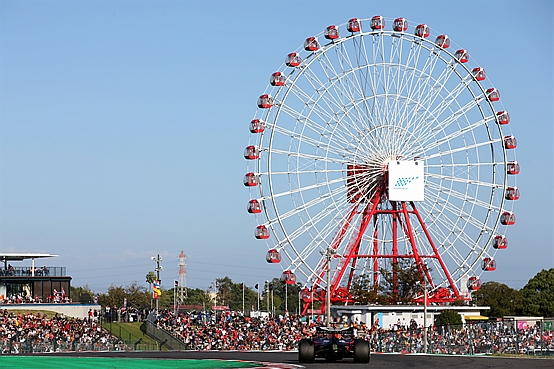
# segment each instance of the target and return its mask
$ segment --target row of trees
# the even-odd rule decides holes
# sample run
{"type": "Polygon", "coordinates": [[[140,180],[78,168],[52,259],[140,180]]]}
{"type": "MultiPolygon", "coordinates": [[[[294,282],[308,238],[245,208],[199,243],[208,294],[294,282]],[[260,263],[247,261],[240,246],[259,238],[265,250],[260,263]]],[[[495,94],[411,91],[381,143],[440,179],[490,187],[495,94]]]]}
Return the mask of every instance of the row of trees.
{"type": "MultiPolygon", "coordinates": [[[[184,304],[210,309],[216,304],[227,306],[232,310],[253,310],[270,311],[281,314],[287,310],[292,313],[299,311],[301,284],[286,285],[277,278],[258,286],[250,287],[234,282],[228,276],[217,279],[215,285],[206,290],[187,288],[184,304]]],[[[492,309],[482,312],[489,317],[499,317],[511,315],[554,317],[554,268],[540,272],[532,278],[528,282],[521,290],[516,290],[498,282],[485,282],[479,290],[473,293],[473,303],[479,306],[488,306],[492,309]]],[[[405,304],[417,293],[421,292],[417,268],[413,265],[402,265],[398,264],[394,274],[395,284],[391,275],[384,275],[382,284],[375,289],[368,276],[359,276],[353,281],[352,294],[356,304],[380,303],[384,304],[401,302],[405,304]]],[[[141,309],[153,307],[152,289],[135,283],[127,286],[110,286],[107,293],[96,296],[98,303],[103,306],[122,306],[126,301],[127,307],[141,309]]],[[[87,287],[72,288],[71,295],[73,300],[89,303],[94,299],[94,293],[87,287]]],[[[174,300],[174,289],[163,290],[158,303],[163,308],[170,308],[174,300]]],[[[150,272],[146,281],[152,283],[150,272]]]]}
{"type": "Polygon", "coordinates": [[[489,282],[483,283],[480,289],[473,293],[473,297],[474,303],[480,306],[490,306],[491,309],[484,314],[490,317],[499,317],[512,315],[519,316],[531,316],[554,317],[554,268],[547,270],[542,270],[529,280],[527,284],[520,290],[513,289],[504,284],[496,282],[489,282]]]}

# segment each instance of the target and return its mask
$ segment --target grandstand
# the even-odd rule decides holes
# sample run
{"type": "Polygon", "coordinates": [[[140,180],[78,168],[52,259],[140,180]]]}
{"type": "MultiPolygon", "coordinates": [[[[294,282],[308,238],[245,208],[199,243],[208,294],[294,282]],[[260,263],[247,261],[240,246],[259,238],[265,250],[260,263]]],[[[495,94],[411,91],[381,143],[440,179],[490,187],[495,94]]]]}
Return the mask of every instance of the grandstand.
{"type": "Polygon", "coordinates": [[[67,275],[65,267],[56,267],[42,263],[38,265],[37,260],[58,257],[58,255],[39,253],[0,253],[0,309],[47,310],[65,314],[69,316],[82,318],[87,317],[89,309],[99,310],[100,306],[96,304],[92,305],[74,304],[71,299],[70,293],[71,277],[67,275]],[[18,266],[17,262],[31,261],[31,266],[18,266]]]}

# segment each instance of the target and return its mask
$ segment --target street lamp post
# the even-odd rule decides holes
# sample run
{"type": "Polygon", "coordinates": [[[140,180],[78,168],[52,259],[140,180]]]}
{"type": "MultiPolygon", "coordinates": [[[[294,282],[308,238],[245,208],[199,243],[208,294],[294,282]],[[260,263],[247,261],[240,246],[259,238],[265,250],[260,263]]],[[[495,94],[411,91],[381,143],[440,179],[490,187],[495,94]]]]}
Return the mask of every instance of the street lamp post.
{"type": "Polygon", "coordinates": [[[242,282],[242,312],[244,316],[245,313],[245,295],[244,286],[244,282],[242,282]]]}
{"type": "Polygon", "coordinates": [[[286,282],[285,283],[285,315],[288,311],[288,286],[286,282]]]}
{"type": "Polygon", "coordinates": [[[270,288],[269,281],[266,281],[267,300],[267,308],[268,316],[270,313],[270,306],[269,302],[270,288]]]}
{"type": "Polygon", "coordinates": [[[331,303],[330,298],[330,284],[331,260],[336,253],[336,251],[329,246],[326,251],[320,250],[320,253],[326,257],[327,265],[327,275],[326,298],[326,306],[327,326],[330,327],[331,325],[331,318],[330,307],[331,303]]]}
{"type": "Polygon", "coordinates": [[[415,283],[423,287],[424,293],[424,303],[423,332],[423,347],[424,353],[427,353],[428,347],[428,343],[427,330],[428,332],[427,323],[427,313],[428,295],[427,286],[425,281],[424,279],[423,283],[419,281],[415,283]]]}
{"type": "Polygon", "coordinates": [[[300,318],[301,310],[301,289],[300,287],[296,287],[298,288],[298,315],[300,318]]]}
{"type": "MultiPolygon", "coordinates": [[[[158,258],[154,257],[150,258],[155,262],[156,262],[156,269],[155,267],[157,281],[161,284],[160,273],[163,269],[164,268],[160,265],[162,261],[162,258],[158,253],[157,257],[158,258]]],[[[160,311],[159,310],[159,295],[157,299],[156,297],[156,312],[160,311]]]]}
{"type": "Polygon", "coordinates": [[[424,282],[423,286],[424,290],[424,353],[427,353],[428,346],[427,337],[427,286],[425,282],[424,282]]]}

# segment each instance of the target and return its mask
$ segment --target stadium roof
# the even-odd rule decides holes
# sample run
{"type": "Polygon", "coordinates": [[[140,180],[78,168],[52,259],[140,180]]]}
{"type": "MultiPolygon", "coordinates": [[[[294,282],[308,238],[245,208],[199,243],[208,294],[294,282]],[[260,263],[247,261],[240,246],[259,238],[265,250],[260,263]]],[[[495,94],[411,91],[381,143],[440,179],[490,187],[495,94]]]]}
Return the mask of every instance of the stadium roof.
{"type": "Polygon", "coordinates": [[[28,259],[32,259],[52,257],[58,257],[59,255],[48,254],[42,253],[4,253],[0,252],[0,260],[5,263],[9,261],[22,261],[28,259]]]}

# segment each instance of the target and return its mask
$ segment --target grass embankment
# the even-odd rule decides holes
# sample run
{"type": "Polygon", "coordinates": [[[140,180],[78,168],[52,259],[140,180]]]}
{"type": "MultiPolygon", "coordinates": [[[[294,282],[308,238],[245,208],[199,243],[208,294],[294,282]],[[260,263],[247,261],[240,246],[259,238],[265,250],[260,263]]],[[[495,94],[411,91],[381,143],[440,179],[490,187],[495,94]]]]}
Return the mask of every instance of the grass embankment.
{"type": "Polygon", "coordinates": [[[137,344],[137,350],[157,350],[157,342],[142,332],[140,328],[143,323],[141,322],[131,322],[127,323],[121,322],[103,322],[102,327],[128,344],[134,345],[137,344]]]}

